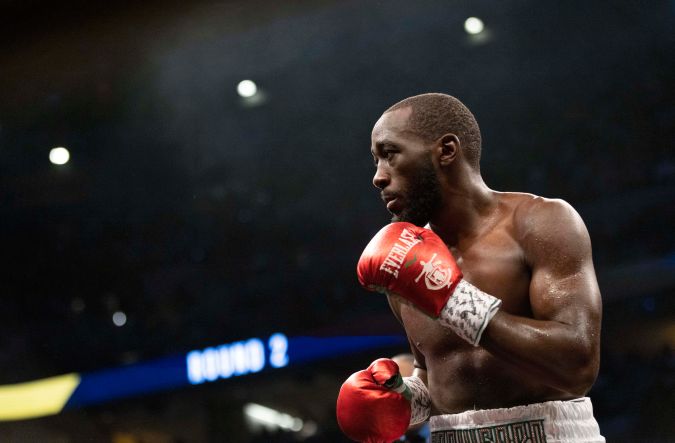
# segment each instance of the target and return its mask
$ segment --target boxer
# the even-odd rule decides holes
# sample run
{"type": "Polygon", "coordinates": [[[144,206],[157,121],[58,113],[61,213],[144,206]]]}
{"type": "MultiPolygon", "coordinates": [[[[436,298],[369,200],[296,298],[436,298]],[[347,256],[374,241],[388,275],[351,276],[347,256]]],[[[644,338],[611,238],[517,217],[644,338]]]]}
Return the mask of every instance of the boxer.
{"type": "Polygon", "coordinates": [[[429,420],[432,442],[604,442],[586,395],[597,377],[599,362],[601,300],[592,260],[590,237],[580,215],[566,202],[523,193],[493,191],[484,182],[480,172],[481,134],[473,114],[456,98],[442,94],[424,94],[405,99],[385,111],[372,130],[371,148],[376,170],[373,181],[393,218],[392,223],[382,228],[367,245],[357,265],[358,280],[368,290],[384,293],[394,314],[405,329],[416,366],[411,377],[401,377],[395,361],[378,358],[368,369],[355,373],[342,385],[337,402],[337,419],[346,435],[359,442],[388,442],[396,440],[409,426],[429,420]]]}

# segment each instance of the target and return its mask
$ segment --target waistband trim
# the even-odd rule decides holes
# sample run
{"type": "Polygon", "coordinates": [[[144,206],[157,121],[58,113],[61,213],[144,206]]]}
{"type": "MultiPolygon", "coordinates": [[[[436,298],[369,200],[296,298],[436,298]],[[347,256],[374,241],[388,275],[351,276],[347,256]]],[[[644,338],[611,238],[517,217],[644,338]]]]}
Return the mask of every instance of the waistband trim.
{"type": "Polygon", "coordinates": [[[432,433],[432,443],[454,443],[491,441],[508,443],[525,441],[534,443],[545,442],[605,442],[604,438],[600,435],[599,427],[593,415],[592,405],[589,398],[583,398],[567,401],[552,401],[508,408],[466,411],[462,413],[434,416],[430,418],[430,426],[432,433]]]}

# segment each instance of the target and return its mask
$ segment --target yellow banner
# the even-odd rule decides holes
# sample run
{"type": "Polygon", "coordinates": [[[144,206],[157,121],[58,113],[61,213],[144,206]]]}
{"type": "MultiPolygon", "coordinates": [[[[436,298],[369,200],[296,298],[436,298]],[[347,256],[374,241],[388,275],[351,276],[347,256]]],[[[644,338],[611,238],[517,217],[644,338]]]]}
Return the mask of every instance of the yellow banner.
{"type": "Polygon", "coordinates": [[[80,375],[72,373],[39,380],[17,384],[0,386],[0,421],[19,420],[57,414],[61,411],[73,392],[80,382],[80,375]]]}

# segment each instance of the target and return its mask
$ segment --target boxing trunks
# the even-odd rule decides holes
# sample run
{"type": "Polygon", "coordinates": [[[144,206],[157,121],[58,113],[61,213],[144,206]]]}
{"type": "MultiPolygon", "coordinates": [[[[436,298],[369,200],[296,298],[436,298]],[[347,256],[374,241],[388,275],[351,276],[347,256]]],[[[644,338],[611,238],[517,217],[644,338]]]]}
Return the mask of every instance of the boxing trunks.
{"type": "Polygon", "coordinates": [[[481,443],[485,442],[504,443],[604,443],[605,439],[600,435],[598,423],[593,416],[592,404],[588,397],[569,401],[552,401],[508,408],[484,410],[472,410],[461,413],[435,416],[430,417],[431,443],[481,443]]]}

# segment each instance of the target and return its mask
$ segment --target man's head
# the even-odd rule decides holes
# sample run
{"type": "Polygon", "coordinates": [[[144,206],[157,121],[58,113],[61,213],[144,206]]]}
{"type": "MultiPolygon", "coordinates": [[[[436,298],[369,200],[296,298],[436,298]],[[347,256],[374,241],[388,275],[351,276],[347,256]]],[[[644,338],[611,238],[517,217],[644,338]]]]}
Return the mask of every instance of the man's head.
{"type": "Polygon", "coordinates": [[[394,215],[392,221],[406,221],[419,225],[425,225],[442,205],[442,191],[439,173],[449,171],[460,162],[478,174],[481,143],[480,131],[473,115],[459,100],[445,94],[423,94],[405,99],[386,110],[375,126],[372,133],[371,149],[377,169],[372,183],[382,191],[382,198],[387,204],[387,209],[394,215]]]}
{"type": "Polygon", "coordinates": [[[432,143],[446,134],[454,134],[459,139],[465,160],[475,169],[479,170],[482,143],[480,129],[474,116],[464,104],[456,98],[449,95],[438,93],[427,93],[407,98],[395,104],[385,111],[385,114],[403,108],[409,107],[412,112],[408,120],[408,129],[428,143],[432,143]]]}

